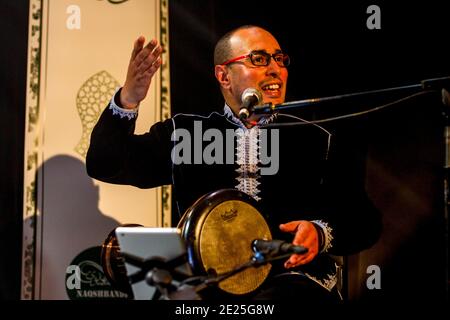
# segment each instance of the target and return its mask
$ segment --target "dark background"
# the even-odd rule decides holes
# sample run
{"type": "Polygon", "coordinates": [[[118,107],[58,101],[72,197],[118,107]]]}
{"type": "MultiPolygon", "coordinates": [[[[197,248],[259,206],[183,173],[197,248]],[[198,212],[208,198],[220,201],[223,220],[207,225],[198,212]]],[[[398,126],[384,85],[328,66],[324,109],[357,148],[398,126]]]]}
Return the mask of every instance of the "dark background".
{"type": "MultiPolygon", "coordinates": [[[[291,56],[287,101],[415,84],[425,79],[450,75],[449,47],[445,45],[450,27],[449,10],[440,3],[431,1],[385,3],[362,1],[357,4],[346,2],[317,1],[313,3],[261,1],[255,2],[233,1],[172,1],[170,8],[172,107],[173,113],[221,110],[224,105],[214,78],[212,58],[214,45],[218,37],[231,29],[244,24],[255,24],[269,29],[277,38],[284,51],[291,56]],[[370,30],[366,28],[367,6],[377,4],[381,9],[381,30],[370,30]]],[[[374,302],[433,302],[446,300],[448,290],[447,245],[447,222],[444,211],[443,187],[445,150],[443,136],[444,126],[443,109],[439,94],[431,94],[398,104],[393,107],[371,115],[331,124],[338,133],[367,148],[367,191],[383,215],[383,233],[378,243],[372,248],[347,259],[348,274],[346,292],[350,299],[374,302]],[[368,290],[366,286],[367,268],[371,265],[379,265],[381,270],[381,290],[368,290]]],[[[303,116],[320,118],[373,107],[408,95],[412,91],[405,91],[398,94],[386,94],[346,100],[341,103],[329,103],[302,110],[303,116]]]]}
{"type": "MultiPolygon", "coordinates": [[[[292,64],[289,68],[288,101],[362,91],[418,83],[424,79],[450,75],[448,32],[450,28],[449,12],[440,1],[398,1],[391,3],[362,1],[358,3],[319,1],[313,3],[270,1],[190,1],[171,0],[169,10],[172,112],[208,112],[222,109],[223,102],[213,75],[213,45],[223,33],[243,24],[255,24],[269,29],[278,39],[282,47],[291,57],[292,64]],[[367,30],[366,25],[366,7],[375,3],[381,7],[381,30],[367,30]]],[[[383,215],[384,229],[381,239],[372,249],[348,258],[349,280],[347,289],[350,299],[389,302],[400,300],[413,301],[442,300],[447,298],[447,222],[444,216],[444,199],[443,190],[444,170],[443,107],[437,94],[431,94],[401,104],[370,116],[339,123],[340,131],[351,139],[367,145],[367,191],[383,215]],[[367,290],[365,286],[367,265],[376,264],[381,268],[381,290],[367,290]]],[[[2,0],[0,4],[0,37],[2,45],[0,52],[0,205],[0,299],[20,299],[20,293],[23,157],[27,36],[28,20],[28,1],[2,0]]],[[[358,108],[374,106],[398,97],[398,95],[384,95],[337,104],[328,104],[319,109],[303,111],[313,117],[346,112],[358,108]]]]}
{"type": "Polygon", "coordinates": [[[448,31],[450,26],[448,12],[438,1],[420,1],[416,2],[396,1],[396,4],[367,1],[342,1],[338,3],[330,1],[302,1],[298,2],[250,1],[171,1],[170,14],[172,89],[172,103],[174,112],[190,110],[198,111],[200,94],[202,104],[208,113],[211,108],[222,108],[222,102],[213,71],[213,48],[217,39],[227,31],[244,24],[255,24],[269,29],[277,38],[284,51],[291,55],[291,62],[288,85],[288,101],[417,83],[423,79],[448,75],[450,69],[448,55],[448,31]],[[367,30],[366,25],[366,8],[373,3],[381,7],[381,30],[367,30]]]}

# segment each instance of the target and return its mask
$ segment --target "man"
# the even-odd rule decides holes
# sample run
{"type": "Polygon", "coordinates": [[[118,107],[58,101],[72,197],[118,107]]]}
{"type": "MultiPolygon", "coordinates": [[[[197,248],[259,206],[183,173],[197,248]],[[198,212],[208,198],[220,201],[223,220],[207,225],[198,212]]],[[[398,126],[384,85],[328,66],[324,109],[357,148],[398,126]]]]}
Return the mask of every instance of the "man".
{"type": "Polygon", "coordinates": [[[253,114],[243,122],[238,116],[242,103],[242,94],[249,87],[261,92],[263,103],[281,104],[285,99],[289,60],[272,34],[258,26],[244,26],[229,32],[218,41],[214,52],[215,74],[225,101],[224,113],[213,112],[207,117],[180,114],[163,122],[155,123],[147,134],[139,136],[133,134],[139,103],[145,98],[153,76],[161,64],[161,48],[154,39],[144,47],[144,38],[140,37],[135,42],[124,86],[118,91],[102,115],[92,133],[91,144],[87,157],[87,169],[90,176],[103,181],[146,188],[172,183],[180,217],[199,197],[213,191],[226,188],[235,188],[249,195],[256,200],[270,226],[274,239],[282,239],[308,248],[305,254],[294,254],[282,265],[274,264],[272,275],[276,283],[262,288],[261,297],[292,297],[291,283],[304,284],[306,279],[331,292],[336,290],[337,276],[336,265],[325,253],[340,255],[353,253],[369,247],[377,240],[380,230],[380,217],[366,196],[362,179],[363,167],[358,149],[332,135],[326,128],[317,125],[287,126],[265,132],[264,124],[282,122],[286,115],[265,116],[253,114]],[[177,151],[180,133],[192,133],[197,131],[221,132],[225,138],[229,129],[236,133],[237,146],[232,149],[233,161],[198,161],[198,149],[184,150],[183,155],[177,151]],[[262,152],[272,151],[272,170],[264,171],[262,152]]]}

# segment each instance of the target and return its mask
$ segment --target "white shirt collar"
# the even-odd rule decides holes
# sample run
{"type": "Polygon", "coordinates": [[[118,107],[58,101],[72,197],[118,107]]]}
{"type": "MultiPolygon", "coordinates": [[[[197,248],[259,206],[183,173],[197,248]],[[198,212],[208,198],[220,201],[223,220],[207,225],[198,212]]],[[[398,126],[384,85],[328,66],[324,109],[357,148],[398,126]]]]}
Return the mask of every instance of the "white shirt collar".
{"type": "MultiPolygon", "coordinates": [[[[225,102],[224,111],[224,115],[231,119],[234,122],[239,125],[239,127],[248,129],[247,128],[241,120],[235,115],[230,106],[226,103],[225,102]]],[[[270,116],[264,116],[260,118],[257,124],[258,126],[260,125],[264,125],[273,122],[273,121],[277,116],[276,112],[270,116]]]]}

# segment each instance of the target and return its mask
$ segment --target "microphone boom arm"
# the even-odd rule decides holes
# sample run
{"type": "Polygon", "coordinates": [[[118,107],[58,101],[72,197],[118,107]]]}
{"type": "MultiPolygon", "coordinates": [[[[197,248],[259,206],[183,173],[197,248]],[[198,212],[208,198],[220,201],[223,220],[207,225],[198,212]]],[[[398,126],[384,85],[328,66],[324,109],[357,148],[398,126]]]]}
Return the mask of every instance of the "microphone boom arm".
{"type": "Polygon", "coordinates": [[[341,100],[384,93],[398,92],[412,90],[420,90],[441,89],[450,85],[450,76],[445,77],[422,80],[420,84],[417,84],[381,89],[345,94],[338,95],[319,98],[313,98],[295,101],[274,105],[269,103],[253,107],[253,113],[258,114],[273,114],[271,113],[301,108],[315,105],[324,102],[336,101],[341,100]]]}

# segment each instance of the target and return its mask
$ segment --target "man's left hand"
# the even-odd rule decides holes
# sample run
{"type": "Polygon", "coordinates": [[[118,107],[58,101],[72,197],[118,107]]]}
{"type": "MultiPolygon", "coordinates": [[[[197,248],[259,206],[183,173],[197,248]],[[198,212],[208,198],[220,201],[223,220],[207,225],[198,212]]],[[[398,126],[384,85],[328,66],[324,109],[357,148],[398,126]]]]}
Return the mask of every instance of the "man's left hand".
{"type": "Polygon", "coordinates": [[[302,246],[308,249],[307,253],[301,254],[295,254],[291,255],[289,259],[284,263],[285,268],[292,268],[297,266],[306,264],[310,262],[315,258],[318,253],[319,249],[319,236],[317,231],[314,225],[310,222],[305,220],[299,221],[292,221],[285,224],[282,224],[279,226],[281,231],[285,232],[289,232],[295,235],[292,243],[295,245],[302,246]]]}

